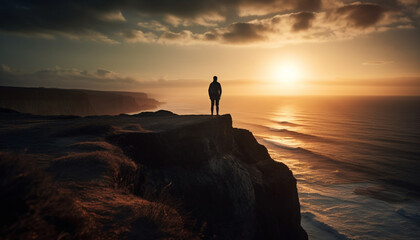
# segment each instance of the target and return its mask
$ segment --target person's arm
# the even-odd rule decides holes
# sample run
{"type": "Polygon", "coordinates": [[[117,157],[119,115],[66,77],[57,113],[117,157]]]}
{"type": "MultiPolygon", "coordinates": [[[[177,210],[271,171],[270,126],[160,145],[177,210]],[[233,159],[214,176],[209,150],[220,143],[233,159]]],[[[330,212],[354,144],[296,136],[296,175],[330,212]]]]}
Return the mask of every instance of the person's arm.
{"type": "Polygon", "coordinates": [[[209,97],[211,97],[210,94],[211,84],[210,84],[208,89],[208,93],[209,97]]]}
{"type": "Polygon", "coordinates": [[[220,97],[222,94],[222,90],[220,82],[219,85],[220,97]]]}

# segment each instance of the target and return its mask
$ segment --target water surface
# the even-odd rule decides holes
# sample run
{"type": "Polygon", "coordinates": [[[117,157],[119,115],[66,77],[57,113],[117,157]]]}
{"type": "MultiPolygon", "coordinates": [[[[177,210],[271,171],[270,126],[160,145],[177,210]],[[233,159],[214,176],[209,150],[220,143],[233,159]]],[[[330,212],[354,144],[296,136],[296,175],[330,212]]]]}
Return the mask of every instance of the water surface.
{"type": "MultiPolygon", "coordinates": [[[[273,159],[285,163],[293,172],[298,181],[298,188],[302,212],[302,224],[307,231],[311,239],[417,239],[420,234],[420,97],[222,97],[220,103],[221,114],[229,113],[233,116],[234,126],[251,130],[257,138],[259,142],[267,147],[273,159]]],[[[206,99],[172,98],[168,97],[163,108],[179,114],[209,114],[210,101],[206,99]]]]}

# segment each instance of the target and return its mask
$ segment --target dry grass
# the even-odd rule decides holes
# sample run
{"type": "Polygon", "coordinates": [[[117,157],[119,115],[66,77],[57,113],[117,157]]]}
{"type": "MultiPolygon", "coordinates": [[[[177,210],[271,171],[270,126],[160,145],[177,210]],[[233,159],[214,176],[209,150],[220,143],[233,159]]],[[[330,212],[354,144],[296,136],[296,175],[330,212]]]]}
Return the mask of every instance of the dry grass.
{"type": "Polygon", "coordinates": [[[138,214],[139,216],[132,226],[132,232],[136,233],[141,231],[144,238],[141,239],[200,239],[201,237],[200,231],[193,232],[191,229],[193,229],[195,221],[189,217],[186,213],[182,211],[181,202],[175,199],[167,193],[171,184],[169,184],[160,191],[150,192],[145,193],[144,198],[152,202],[153,204],[145,205],[138,210],[138,214]]]}
{"type": "Polygon", "coordinates": [[[63,129],[53,134],[53,136],[58,137],[73,137],[90,135],[95,136],[100,136],[104,135],[109,134],[115,131],[114,127],[108,124],[80,124],[75,126],[71,126],[65,129],[63,129]]]}
{"type": "Polygon", "coordinates": [[[69,145],[70,148],[85,152],[98,151],[107,151],[105,150],[111,151],[116,149],[116,147],[106,142],[102,141],[87,141],[85,142],[79,142],[69,145]]]}
{"type": "Polygon", "coordinates": [[[49,172],[61,179],[66,179],[70,181],[76,181],[95,182],[104,186],[112,186],[121,187],[130,185],[134,181],[134,177],[136,173],[137,167],[134,162],[133,162],[128,159],[113,152],[107,151],[95,151],[93,152],[70,153],[53,161],[48,169],[49,172]]]}
{"type": "Polygon", "coordinates": [[[1,199],[0,208],[1,215],[0,226],[0,239],[147,239],[200,239],[199,231],[192,231],[194,223],[182,210],[180,202],[172,198],[168,193],[169,185],[159,191],[144,193],[142,197],[134,195],[134,184],[139,173],[136,164],[121,153],[119,149],[100,142],[93,143],[81,143],[82,148],[101,147],[109,150],[102,151],[70,153],[65,156],[54,159],[46,170],[56,178],[50,177],[33,165],[36,161],[28,154],[0,153],[0,178],[1,184],[0,195],[1,199]],[[67,188],[73,185],[81,188],[67,188]]]}
{"type": "Polygon", "coordinates": [[[0,223],[0,239],[74,239],[79,238],[88,239],[92,239],[95,234],[95,228],[91,225],[91,221],[84,211],[73,201],[69,194],[56,186],[51,179],[44,174],[34,166],[31,166],[31,161],[30,157],[20,154],[13,154],[0,152],[0,210],[1,214],[0,223]]]}

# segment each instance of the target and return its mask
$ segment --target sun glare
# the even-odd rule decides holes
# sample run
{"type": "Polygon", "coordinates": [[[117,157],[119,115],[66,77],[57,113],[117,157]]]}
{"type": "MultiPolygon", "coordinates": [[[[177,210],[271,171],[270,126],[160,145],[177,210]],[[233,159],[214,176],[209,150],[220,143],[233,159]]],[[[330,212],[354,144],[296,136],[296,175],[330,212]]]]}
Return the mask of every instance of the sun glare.
{"type": "Polygon", "coordinates": [[[283,83],[292,83],[298,81],[301,77],[301,70],[296,63],[292,63],[291,62],[287,63],[284,63],[277,67],[275,74],[275,77],[276,81],[279,81],[283,83]]]}

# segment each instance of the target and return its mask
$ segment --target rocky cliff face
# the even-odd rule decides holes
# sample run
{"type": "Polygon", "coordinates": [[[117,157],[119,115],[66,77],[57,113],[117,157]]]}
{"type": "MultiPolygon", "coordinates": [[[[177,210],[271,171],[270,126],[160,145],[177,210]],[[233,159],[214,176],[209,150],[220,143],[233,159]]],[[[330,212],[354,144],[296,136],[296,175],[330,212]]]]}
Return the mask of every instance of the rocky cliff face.
{"type": "Polygon", "coordinates": [[[139,132],[122,133],[110,136],[108,140],[122,149],[124,153],[140,166],[138,173],[140,177],[135,184],[136,194],[141,196],[148,192],[161,191],[168,186],[168,193],[177,199],[181,199],[183,207],[197,220],[196,226],[206,225],[205,236],[216,236],[221,239],[307,239],[306,233],[300,225],[300,209],[296,186],[296,181],[291,172],[286,165],[272,160],[265,147],[257,143],[251,132],[243,129],[232,128],[232,120],[229,114],[216,118],[206,118],[196,123],[163,131],[139,133],[139,132]]]}
{"type": "MultiPolygon", "coordinates": [[[[232,128],[232,120],[230,115],[215,117],[201,115],[179,116],[166,111],[133,115],[89,117],[42,117],[8,111],[0,111],[0,152],[18,152],[22,150],[43,167],[48,174],[53,176],[55,186],[70,194],[66,199],[72,202],[79,218],[89,223],[93,228],[79,230],[75,227],[64,229],[77,229],[67,234],[76,238],[94,232],[91,238],[106,239],[249,239],[308,239],[300,224],[300,208],[295,179],[287,166],[271,159],[265,147],[259,144],[248,130],[232,128]],[[163,197],[170,201],[159,201],[163,197]]],[[[45,218],[40,212],[35,219],[52,219],[47,210],[45,218]]],[[[59,208],[56,215],[61,217],[59,208]]],[[[47,230],[52,235],[54,230],[47,230]]]]}

